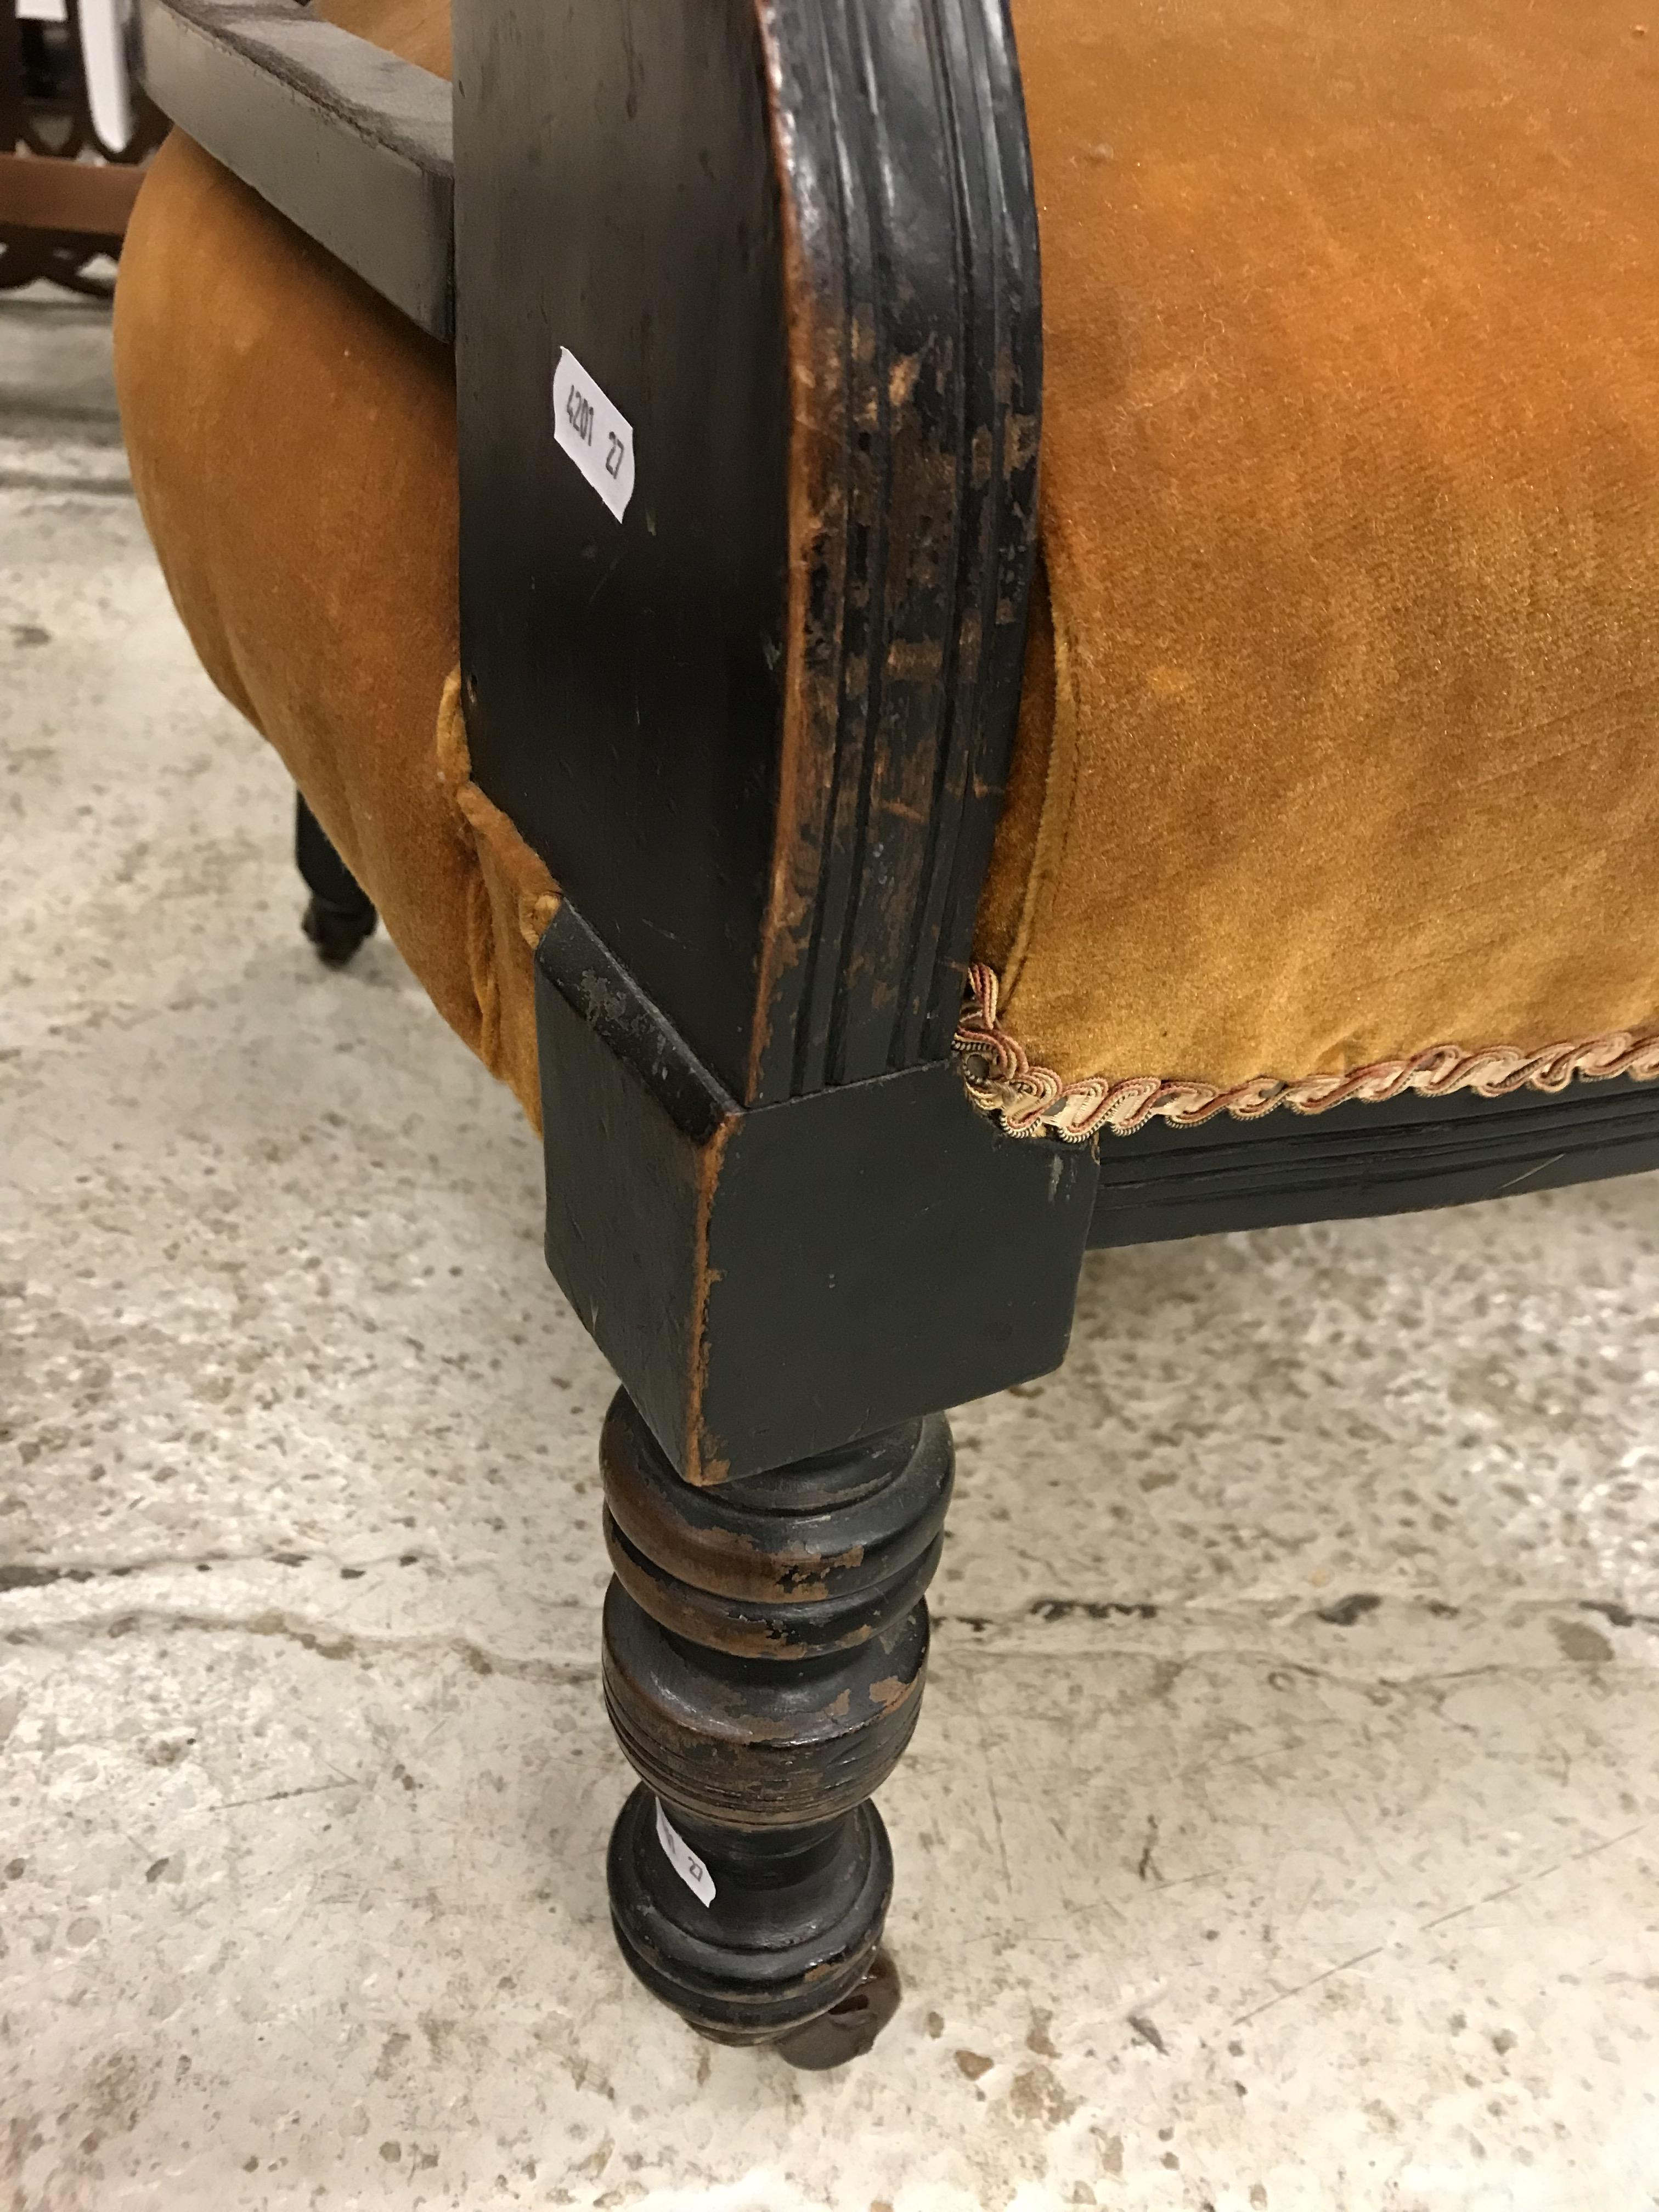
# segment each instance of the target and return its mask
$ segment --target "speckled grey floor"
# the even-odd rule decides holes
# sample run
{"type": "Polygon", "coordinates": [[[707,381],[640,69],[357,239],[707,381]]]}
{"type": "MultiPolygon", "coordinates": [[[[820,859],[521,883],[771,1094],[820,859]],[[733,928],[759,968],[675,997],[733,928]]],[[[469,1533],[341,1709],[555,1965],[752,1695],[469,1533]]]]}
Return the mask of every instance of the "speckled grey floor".
{"type": "Polygon", "coordinates": [[[922,1729],[884,1799],[899,1864],[891,1941],[907,1995],[872,2058],[830,2076],[698,2043],[625,1980],[605,1923],[602,1846],[627,1780],[599,1710],[595,1435],[611,1381],[542,1269],[536,1146],[379,939],[345,977],[324,975],[298,934],[284,778],[196,672],[119,480],[95,317],[33,301],[0,303],[0,2201],[9,2212],[587,2205],[915,2212],[1091,2203],[1148,2212],[1628,2212],[1659,2203],[1659,1189],[1650,1179],[1430,1218],[1276,1233],[1094,1259],[1064,1374],[960,1414],[962,1465],[922,1729]]]}

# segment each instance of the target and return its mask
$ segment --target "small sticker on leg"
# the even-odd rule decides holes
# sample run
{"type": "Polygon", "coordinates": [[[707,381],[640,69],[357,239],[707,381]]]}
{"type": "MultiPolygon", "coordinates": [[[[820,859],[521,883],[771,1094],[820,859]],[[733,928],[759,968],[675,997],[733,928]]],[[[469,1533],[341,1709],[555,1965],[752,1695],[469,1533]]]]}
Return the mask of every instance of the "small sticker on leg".
{"type": "Polygon", "coordinates": [[[668,1819],[659,1798],[656,1802],[656,1832],[665,1854],[673,1869],[705,1907],[712,1905],[717,1893],[715,1885],[704,1863],[694,1853],[668,1819]]]}

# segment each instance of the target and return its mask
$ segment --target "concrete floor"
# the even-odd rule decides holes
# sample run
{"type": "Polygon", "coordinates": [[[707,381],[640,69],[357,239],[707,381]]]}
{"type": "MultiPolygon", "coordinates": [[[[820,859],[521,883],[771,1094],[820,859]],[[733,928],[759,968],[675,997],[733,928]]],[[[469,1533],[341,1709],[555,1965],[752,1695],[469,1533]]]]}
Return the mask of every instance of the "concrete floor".
{"type": "Polygon", "coordinates": [[[960,1413],[962,1468],[921,1734],[882,1801],[896,1841],[901,2011],[872,2058],[829,2075],[698,2042],[625,1978],[607,1929],[602,1850],[628,1780],[599,1708],[597,1430],[612,1380],[543,1272],[536,1144],[379,939],[346,976],[325,975],[299,936],[284,777],[195,669],[122,483],[97,314],[28,299],[0,306],[0,661],[4,670],[0,1023],[0,2204],[9,2212],[632,2206],[771,2212],[1097,2205],[1146,2212],[1634,2212],[1659,2204],[1659,1195],[1650,1179],[1443,1216],[1226,1239],[1092,1259],[1064,1374],[960,1413]]]}

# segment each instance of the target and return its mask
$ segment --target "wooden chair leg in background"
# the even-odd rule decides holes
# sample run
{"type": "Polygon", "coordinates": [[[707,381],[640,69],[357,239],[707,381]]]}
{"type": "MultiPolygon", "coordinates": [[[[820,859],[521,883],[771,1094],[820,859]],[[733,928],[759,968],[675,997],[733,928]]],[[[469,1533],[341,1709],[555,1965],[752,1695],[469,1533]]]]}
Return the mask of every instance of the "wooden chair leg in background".
{"type": "MultiPolygon", "coordinates": [[[[925,1591],[939,1562],[954,1465],[950,1427],[940,1415],[896,1425],[848,1447],[710,1490],[682,1480],[625,1394],[618,1394],[604,1429],[605,1534],[615,1572],[605,1609],[604,1677],[608,1710],[625,1753],[642,1779],[619,1815],[607,1869],[613,1922],[624,1955],[641,1980],[707,2036],[733,2044],[777,2041],[854,1996],[874,1966],[892,1887],[892,1856],[881,1817],[868,1801],[898,1762],[918,1720],[929,1639],[925,1591]]],[[[887,2015],[878,2002],[865,2004],[836,2057],[866,2047],[887,2015]]]]}
{"type": "Polygon", "coordinates": [[[296,793],[295,856],[297,867],[311,894],[301,925],[324,964],[335,968],[345,966],[377,927],[376,909],[344,864],[305,802],[296,793]]]}

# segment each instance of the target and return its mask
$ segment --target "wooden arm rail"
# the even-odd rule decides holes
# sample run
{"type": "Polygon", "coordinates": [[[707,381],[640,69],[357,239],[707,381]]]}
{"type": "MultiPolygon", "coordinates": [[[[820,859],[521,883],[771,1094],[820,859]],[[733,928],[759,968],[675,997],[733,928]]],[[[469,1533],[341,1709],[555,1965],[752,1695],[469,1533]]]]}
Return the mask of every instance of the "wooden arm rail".
{"type": "Polygon", "coordinates": [[[449,88],[441,80],[281,0],[138,0],[137,56],[140,77],[151,98],[167,116],[425,331],[446,342],[453,336],[453,176],[449,88]]]}

